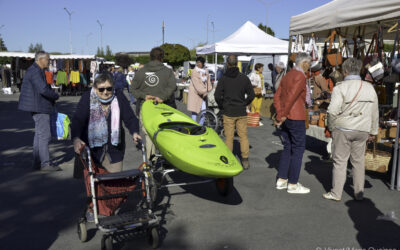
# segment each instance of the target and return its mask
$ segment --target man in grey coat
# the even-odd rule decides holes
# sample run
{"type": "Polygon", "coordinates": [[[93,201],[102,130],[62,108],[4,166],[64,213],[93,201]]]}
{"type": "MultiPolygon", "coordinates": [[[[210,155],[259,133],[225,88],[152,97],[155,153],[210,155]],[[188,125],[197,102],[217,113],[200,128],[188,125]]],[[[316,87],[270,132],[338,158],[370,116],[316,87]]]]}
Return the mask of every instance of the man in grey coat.
{"type": "Polygon", "coordinates": [[[61,170],[60,168],[51,164],[48,145],[51,139],[50,122],[50,115],[54,110],[55,101],[59,98],[59,95],[51,89],[50,85],[46,84],[44,69],[49,66],[49,54],[43,51],[41,51],[36,53],[35,58],[35,63],[30,67],[29,67],[23,80],[19,102],[18,109],[24,111],[31,112],[35,125],[35,132],[33,146],[33,167],[35,170],[50,171],[57,171],[61,170]]]}

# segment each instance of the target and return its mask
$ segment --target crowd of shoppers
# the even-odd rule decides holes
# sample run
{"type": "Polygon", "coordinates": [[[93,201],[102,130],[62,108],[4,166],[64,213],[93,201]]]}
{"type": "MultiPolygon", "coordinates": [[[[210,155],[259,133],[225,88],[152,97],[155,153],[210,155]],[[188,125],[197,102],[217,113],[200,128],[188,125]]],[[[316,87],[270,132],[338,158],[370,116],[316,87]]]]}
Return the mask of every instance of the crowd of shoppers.
{"type": "MultiPolygon", "coordinates": [[[[332,189],[322,197],[340,202],[346,178],[347,163],[349,158],[353,168],[354,197],[358,200],[363,198],[365,177],[364,158],[366,142],[373,140],[378,131],[379,116],[377,95],[371,84],[361,80],[360,74],[362,62],[353,58],[346,60],[342,66],[344,81],[337,83],[334,89],[323,76],[321,64],[316,63],[312,64],[311,57],[305,53],[298,53],[294,68],[286,70],[283,62],[268,66],[273,73],[274,107],[276,111],[275,123],[284,147],[280,157],[276,185],[276,189],[283,190],[293,194],[309,194],[310,189],[302,185],[299,181],[306,141],[306,131],[305,122],[308,118],[306,110],[314,100],[324,97],[327,92],[332,99],[328,108],[327,129],[333,136],[332,148],[333,170],[332,189]],[[307,79],[312,79],[313,89],[312,94],[307,79]]],[[[82,96],[72,120],[71,128],[74,150],[78,155],[86,144],[91,148],[94,161],[110,172],[121,171],[125,148],[125,133],[122,122],[132,135],[133,140],[137,143],[140,139],[139,126],[146,138],[147,158],[155,153],[155,148],[141,121],[140,109],[144,101],[153,100],[176,108],[174,93],[176,89],[176,77],[173,71],[163,64],[164,51],[158,47],[153,49],[150,54],[151,61],[142,67],[136,72],[130,67],[128,74],[124,76],[122,68],[112,68],[110,72],[101,73],[95,78],[93,88],[82,96]],[[132,98],[136,98],[136,115],[123,92],[126,87],[130,93],[132,98]]],[[[198,116],[201,110],[206,109],[207,95],[215,88],[213,97],[222,111],[226,146],[232,151],[235,131],[240,139],[241,161],[244,169],[250,169],[249,153],[250,149],[247,131],[247,108],[250,104],[251,112],[260,113],[262,98],[265,94],[264,65],[259,63],[255,65],[255,70],[248,76],[242,74],[237,66],[238,61],[234,54],[227,57],[226,69],[218,81],[216,88],[211,84],[209,71],[205,66],[205,59],[199,56],[191,75],[187,108],[192,114],[192,119],[202,123],[202,118],[198,116]]],[[[45,81],[44,69],[49,65],[49,54],[41,50],[35,56],[35,63],[29,68],[23,81],[18,108],[31,114],[35,124],[35,132],[33,146],[33,168],[44,171],[57,171],[62,170],[50,160],[49,143],[51,138],[50,127],[50,114],[55,111],[55,102],[59,97],[45,81]]],[[[82,169],[75,169],[75,175],[79,175],[82,169]]]]}

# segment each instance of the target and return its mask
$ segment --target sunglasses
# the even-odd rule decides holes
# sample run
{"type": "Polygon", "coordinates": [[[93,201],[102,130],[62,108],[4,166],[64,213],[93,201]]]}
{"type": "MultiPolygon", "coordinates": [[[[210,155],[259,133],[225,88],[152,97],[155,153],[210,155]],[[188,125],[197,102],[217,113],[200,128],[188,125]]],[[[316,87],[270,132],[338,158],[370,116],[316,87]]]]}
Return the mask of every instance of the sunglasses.
{"type": "Polygon", "coordinates": [[[101,93],[105,91],[106,90],[109,92],[113,91],[113,87],[109,87],[105,88],[98,88],[99,92],[101,92],[101,93]]]}

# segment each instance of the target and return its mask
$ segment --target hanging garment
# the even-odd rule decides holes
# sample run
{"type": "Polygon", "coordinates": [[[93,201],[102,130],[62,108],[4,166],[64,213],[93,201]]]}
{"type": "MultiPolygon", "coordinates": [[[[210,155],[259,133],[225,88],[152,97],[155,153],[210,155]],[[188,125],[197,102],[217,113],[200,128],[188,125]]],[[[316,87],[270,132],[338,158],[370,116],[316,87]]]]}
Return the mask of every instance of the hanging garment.
{"type": "Polygon", "coordinates": [[[91,61],[90,67],[90,71],[93,75],[94,74],[97,68],[97,62],[95,61],[91,61]]]}
{"type": "Polygon", "coordinates": [[[58,70],[64,70],[64,59],[58,59],[56,63],[57,69],[58,70]]]}
{"type": "Polygon", "coordinates": [[[84,69],[84,65],[83,60],[79,60],[79,66],[78,64],[79,68],[79,72],[81,72],[82,73],[84,69]]]}
{"type": "Polygon", "coordinates": [[[87,81],[83,73],[81,73],[79,74],[80,78],[80,84],[84,85],[85,87],[87,85],[87,81]]]}
{"type": "Polygon", "coordinates": [[[64,71],[69,74],[70,72],[70,60],[65,60],[65,62],[64,71]]]}
{"type": "Polygon", "coordinates": [[[71,71],[70,76],[70,81],[75,84],[80,82],[80,76],[79,71],[71,71]]]}
{"type": "Polygon", "coordinates": [[[57,86],[61,84],[64,85],[68,85],[67,76],[66,72],[62,71],[58,71],[57,76],[56,84],[57,86]]]}
{"type": "Polygon", "coordinates": [[[46,71],[45,74],[46,78],[46,82],[51,85],[52,83],[53,85],[53,73],[49,71],[46,71]]]}

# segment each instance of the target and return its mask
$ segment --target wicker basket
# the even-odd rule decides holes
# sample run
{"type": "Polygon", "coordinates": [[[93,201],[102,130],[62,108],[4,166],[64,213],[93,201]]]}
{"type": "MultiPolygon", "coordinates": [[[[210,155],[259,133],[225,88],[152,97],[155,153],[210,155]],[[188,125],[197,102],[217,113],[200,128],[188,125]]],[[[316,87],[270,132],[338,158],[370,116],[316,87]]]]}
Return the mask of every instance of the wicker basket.
{"type": "Polygon", "coordinates": [[[373,148],[372,150],[366,149],[365,160],[365,166],[366,170],[369,170],[382,173],[386,173],[388,171],[389,163],[391,159],[391,153],[379,150],[376,149],[376,142],[373,143],[373,148]]]}

